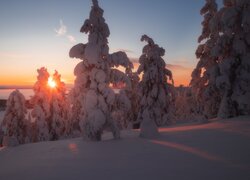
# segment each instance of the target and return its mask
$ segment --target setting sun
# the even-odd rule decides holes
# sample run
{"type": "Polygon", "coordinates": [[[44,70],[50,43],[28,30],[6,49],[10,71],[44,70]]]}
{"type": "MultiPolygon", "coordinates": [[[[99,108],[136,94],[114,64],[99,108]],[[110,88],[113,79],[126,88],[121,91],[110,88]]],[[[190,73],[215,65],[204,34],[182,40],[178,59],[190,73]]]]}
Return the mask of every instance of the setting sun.
{"type": "Polygon", "coordinates": [[[55,88],[56,86],[56,82],[50,77],[49,76],[48,82],[48,86],[51,88],[55,88]]]}

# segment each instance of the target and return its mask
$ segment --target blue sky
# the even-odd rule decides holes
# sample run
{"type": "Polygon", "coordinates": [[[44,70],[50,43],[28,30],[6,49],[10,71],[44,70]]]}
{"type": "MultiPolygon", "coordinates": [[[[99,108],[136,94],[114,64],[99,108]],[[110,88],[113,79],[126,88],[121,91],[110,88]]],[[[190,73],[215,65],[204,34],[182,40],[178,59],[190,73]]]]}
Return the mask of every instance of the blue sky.
{"type": "MultiPolygon", "coordinates": [[[[31,0],[10,0],[6,1],[0,1],[0,21],[1,25],[0,36],[0,85],[9,83],[2,79],[10,79],[9,84],[15,84],[14,78],[20,77],[20,84],[29,84],[36,80],[36,69],[42,66],[47,66],[51,74],[55,68],[61,73],[66,82],[70,83],[74,80],[73,73],[74,66],[80,61],[68,58],[68,50],[75,44],[80,42],[87,43],[87,35],[78,32],[84,21],[89,15],[91,4],[90,0],[31,0]],[[60,28],[65,30],[61,35],[57,35],[60,28]]],[[[141,35],[146,34],[150,36],[161,46],[166,49],[166,55],[164,58],[168,64],[176,65],[174,67],[179,68],[176,72],[176,76],[190,77],[190,69],[196,65],[197,61],[194,54],[197,46],[197,38],[201,32],[201,22],[203,18],[199,15],[199,11],[206,1],[204,0],[104,0],[99,0],[99,4],[104,10],[104,16],[109,26],[111,33],[109,40],[110,51],[126,50],[129,57],[138,58],[144,45],[140,40],[141,35]]]]}

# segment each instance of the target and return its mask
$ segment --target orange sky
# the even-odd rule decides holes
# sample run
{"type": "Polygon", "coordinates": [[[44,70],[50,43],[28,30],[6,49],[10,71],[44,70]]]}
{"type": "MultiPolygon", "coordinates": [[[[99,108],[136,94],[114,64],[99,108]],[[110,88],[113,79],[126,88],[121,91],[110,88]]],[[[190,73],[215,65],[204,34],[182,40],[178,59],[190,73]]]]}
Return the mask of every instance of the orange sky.
{"type": "MultiPolygon", "coordinates": [[[[27,73],[23,72],[16,71],[10,72],[5,72],[3,76],[2,74],[0,77],[0,85],[8,86],[11,85],[18,85],[22,86],[33,85],[36,80],[37,73],[34,69],[34,74],[27,73]]],[[[175,65],[167,65],[167,68],[171,70],[173,74],[175,85],[175,86],[184,85],[188,85],[191,77],[192,68],[175,65]]],[[[66,72],[63,68],[61,73],[59,68],[58,72],[63,76],[62,77],[65,83],[69,84],[73,84],[75,78],[73,74],[74,67],[73,66],[67,71],[72,71],[72,73],[66,72]]],[[[134,66],[136,70],[137,69],[139,64],[134,62],[134,66]]],[[[49,73],[53,75],[53,71],[50,71],[50,69],[48,69],[49,73]]]]}

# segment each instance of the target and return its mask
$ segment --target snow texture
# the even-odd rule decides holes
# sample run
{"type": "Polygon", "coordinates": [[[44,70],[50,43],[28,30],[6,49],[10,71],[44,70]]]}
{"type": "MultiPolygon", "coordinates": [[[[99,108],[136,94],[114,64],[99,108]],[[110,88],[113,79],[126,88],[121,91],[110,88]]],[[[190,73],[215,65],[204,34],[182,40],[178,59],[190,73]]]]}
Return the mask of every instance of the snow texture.
{"type": "Polygon", "coordinates": [[[50,75],[45,67],[41,68],[36,71],[38,72],[37,81],[34,86],[33,91],[34,89],[34,95],[31,99],[31,103],[35,106],[31,113],[32,117],[35,119],[35,123],[34,136],[33,141],[46,141],[50,140],[49,129],[49,119],[51,115],[50,112],[50,98],[51,100],[50,90],[48,86],[48,80],[50,75]]]}
{"type": "Polygon", "coordinates": [[[3,146],[15,146],[17,145],[26,143],[30,141],[30,137],[28,135],[28,130],[29,123],[27,119],[25,117],[26,112],[27,114],[27,110],[25,106],[25,97],[18,90],[14,90],[10,95],[7,101],[7,106],[3,120],[0,127],[1,131],[0,134],[4,135],[2,141],[3,146]]]}
{"type": "Polygon", "coordinates": [[[219,69],[219,76],[216,80],[217,86],[220,90],[222,100],[220,106],[218,116],[223,118],[241,115],[245,115],[250,114],[250,66],[249,62],[250,54],[249,38],[250,30],[250,1],[239,0],[235,1],[231,0],[226,0],[228,1],[224,1],[224,5],[218,12],[215,17],[215,22],[219,36],[217,40],[216,46],[213,47],[214,56],[218,57],[219,69]]]}
{"type": "Polygon", "coordinates": [[[89,19],[86,20],[81,28],[80,32],[88,34],[88,42],[85,44],[80,44],[73,46],[68,55],[73,58],[78,58],[82,60],[76,67],[74,73],[76,78],[74,87],[70,93],[71,101],[73,105],[72,110],[72,120],[76,127],[79,123],[80,130],[86,140],[87,139],[97,141],[101,140],[101,135],[104,129],[108,128],[113,132],[114,138],[119,139],[120,135],[118,126],[113,118],[112,113],[114,110],[114,106],[117,100],[114,91],[108,86],[112,83],[125,82],[127,89],[132,85],[127,75],[133,66],[124,52],[116,52],[112,54],[109,54],[108,39],[110,32],[103,16],[104,11],[99,6],[97,0],[93,0],[93,5],[90,14],[89,19]],[[126,73],[124,73],[115,68],[122,66],[126,69],[126,73]]]}
{"type": "Polygon", "coordinates": [[[190,125],[159,128],[161,138],[150,140],[138,138],[139,131],[121,131],[122,141],[113,141],[111,133],[104,133],[102,138],[106,141],[95,143],[83,141],[79,138],[56,141],[27,144],[13,148],[8,148],[0,149],[0,179],[16,180],[20,179],[31,180],[53,180],[57,179],[64,180],[72,180],[87,179],[96,180],[100,179],[121,180],[133,179],[153,180],[151,179],[164,180],[168,179],[175,180],[209,180],[213,179],[224,180],[249,180],[250,174],[249,168],[250,164],[249,148],[250,126],[249,117],[241,117],[199,125],[192,124],[190,125]]]}

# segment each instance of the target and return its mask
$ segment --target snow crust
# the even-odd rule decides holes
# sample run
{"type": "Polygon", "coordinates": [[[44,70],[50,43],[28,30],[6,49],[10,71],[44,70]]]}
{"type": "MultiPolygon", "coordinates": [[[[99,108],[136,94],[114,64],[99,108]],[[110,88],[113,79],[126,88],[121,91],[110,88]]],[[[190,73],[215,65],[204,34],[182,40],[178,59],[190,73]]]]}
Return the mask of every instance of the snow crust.
{"type": "Polygon", "coordinates": [[[235,179],[248,180],[250,175],[249,168],[250,164],[249,149],[249,117],[242,117],[199,125],[190,125],[159,128],[161,138],[149,140],[138,138],[140,132],[128,130],[121,132],[122,141],[114,141],[111,133],[104,133],[102,137],[104,141],[96,143],[84,141],[80,138],[27,144],[17,147],[0,149],[0,178],[12,180],[23,179],[29,180],[34,179],[41,180],[45,179],[49,180],[56,179],[64,180],[73,179],[100,179],[104,177],[108,179],[156,179],[161,180],[170,179],[174,180],[185,179],[199,180],[222,179],[235,179]]]}

